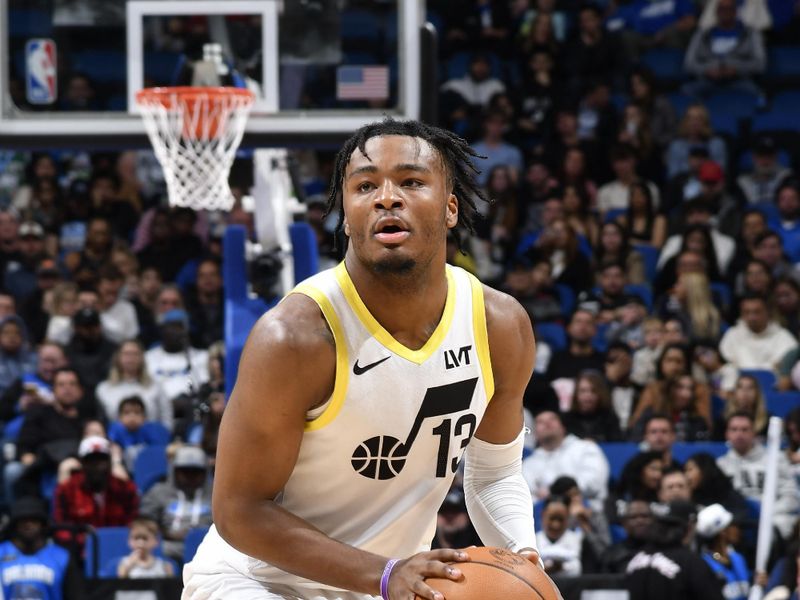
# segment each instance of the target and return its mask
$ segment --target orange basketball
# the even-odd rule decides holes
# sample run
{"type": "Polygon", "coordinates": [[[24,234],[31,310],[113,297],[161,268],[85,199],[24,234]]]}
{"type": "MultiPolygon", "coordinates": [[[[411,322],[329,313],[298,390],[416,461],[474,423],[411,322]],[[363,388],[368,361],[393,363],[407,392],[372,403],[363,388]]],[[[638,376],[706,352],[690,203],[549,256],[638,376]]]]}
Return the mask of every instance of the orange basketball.
{"type": "MultiPolygon", "coordinates": [[[[559,591],[553,582],[543,570],[524,557],[504,549],[492,547],[474,547],[463,549],[472,559],[468,562],[452,563],[462,571],[464,577],[459,581],[436,578],[427,578],[426,583],[444,595],[446,600],[563,600],[559,591]]],[[[417,595],[416,600],[421,600],[417,595]]]]}

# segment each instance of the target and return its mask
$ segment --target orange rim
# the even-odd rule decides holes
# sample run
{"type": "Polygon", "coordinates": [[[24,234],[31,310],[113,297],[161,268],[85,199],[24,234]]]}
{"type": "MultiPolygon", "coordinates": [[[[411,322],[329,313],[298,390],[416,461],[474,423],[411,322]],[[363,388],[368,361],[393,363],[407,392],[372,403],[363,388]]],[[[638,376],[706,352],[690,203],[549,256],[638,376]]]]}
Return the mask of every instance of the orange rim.
{"type": "Polygon", "coordinates": [[[171,87],[156,87],[143,89],[136,93],[136,103],[160,103],[167,107],[171,106],[172,100],[176,96],[185,101],[192,102],[202,98],[215,102],[235,97],[244,103],[254,102],[255,96],[252,91],[243,88],[227,87],[208,87],[175,86],[171,87]]]}

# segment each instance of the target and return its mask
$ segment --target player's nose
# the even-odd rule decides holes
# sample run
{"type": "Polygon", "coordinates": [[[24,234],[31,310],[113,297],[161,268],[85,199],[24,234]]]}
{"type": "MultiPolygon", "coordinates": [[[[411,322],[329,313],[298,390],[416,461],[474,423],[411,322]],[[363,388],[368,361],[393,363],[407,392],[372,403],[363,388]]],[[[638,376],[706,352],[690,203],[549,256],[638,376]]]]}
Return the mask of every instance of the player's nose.
{"type": "Polygon", "coordinates": [[[379,187],[375,196],[375,208],[385,210],[389,210],[395,208],[401,208],[403,205],[403,201],[398,189],[394,182],[389,178],[385,178],[379,187]]]}

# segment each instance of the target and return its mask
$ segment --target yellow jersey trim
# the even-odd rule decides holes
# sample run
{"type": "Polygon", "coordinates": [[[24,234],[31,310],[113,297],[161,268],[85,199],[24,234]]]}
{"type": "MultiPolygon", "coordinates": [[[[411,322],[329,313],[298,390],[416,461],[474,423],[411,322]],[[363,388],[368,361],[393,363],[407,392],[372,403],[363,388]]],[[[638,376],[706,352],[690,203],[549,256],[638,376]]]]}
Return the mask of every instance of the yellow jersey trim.
{"type": "Polygon", "coordinates": [[[418,350],[410,349],[398,341],[378,323],[361,299],[348,273],[344,261],[335,268],[335,274],[338,282],[349,305],[363,325],[375,339],[385,347],[397,355],[416,364],[423,364],[441,344],[450,328],[455,310],[455,284],[449,265],[446,271],[448,289],[446,301],[442,316],[439,323],[433,333],[424,345],[418,350]]]}
{"type": "Polygon", "coordinates": [[[290,292],[306,295],[317,303],[331,330],[334,338],[336,354],[336,367],[334,388],[327,406],[319,416],[305,424],[304,431],[313,431],[321,429],[331,423],[339,413],[344,403],[348,384],[349,368],[349,361],[344,330],[331,302],[323,292],[309,284],[300,284],[290,292]]]}
{"type": "Polygon", "coordinates": [[[468,273],[472,294],[473,333],[477,348],[476,348],[487,398],[487,403],[492,399],[495,389],[492,369],[485,309],[483,287],[480,281],[471,274],[468,273]]]}

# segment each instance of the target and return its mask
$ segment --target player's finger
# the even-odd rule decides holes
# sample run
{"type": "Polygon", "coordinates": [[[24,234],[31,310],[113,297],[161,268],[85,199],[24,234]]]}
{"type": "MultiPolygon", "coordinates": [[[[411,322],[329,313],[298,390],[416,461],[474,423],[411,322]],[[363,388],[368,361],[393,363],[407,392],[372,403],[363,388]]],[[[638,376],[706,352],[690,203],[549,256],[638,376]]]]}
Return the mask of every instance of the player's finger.
{"type": "Polygon", "coordinates": [[[413,584],[412,589],[417,596],[429,600],[444,600],[444,595],[440,592],[430,587],[421,580],[418,580],[413,584]]]}
{"type": "Polygon", "coordinates": [[[462,572],[458,567],[435,560],[430,560],[426,563],[422,574],[426,577],[433,577],[450,579],[456,581],[460,580],[462,576],[462,572]]]}
{"type": "Polygon", "coordinates": [[[540,558],[538,551],[534,550],[522,550],[519,554],[527,559],[531,562],[538,565],[540,558]]]}
{"type": "Polygon", "coordinates": [[[428,553],[428,558],[429,558],[443,562],[465,562],[470,560],[470,555],[462,550],[450,549],[437,549],[439,550],[434,550],[428,553]]]}

